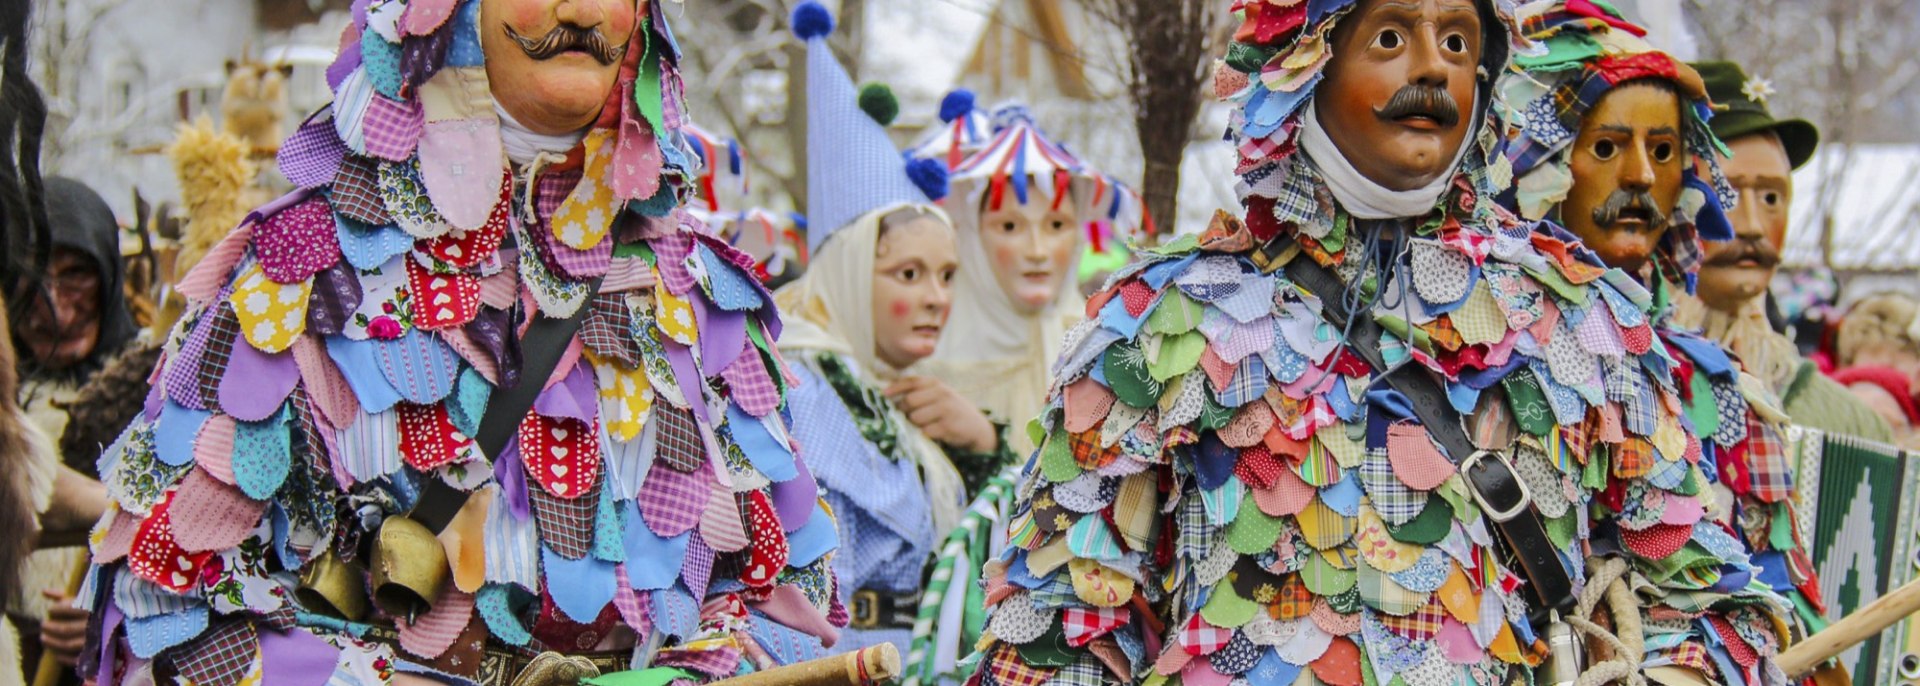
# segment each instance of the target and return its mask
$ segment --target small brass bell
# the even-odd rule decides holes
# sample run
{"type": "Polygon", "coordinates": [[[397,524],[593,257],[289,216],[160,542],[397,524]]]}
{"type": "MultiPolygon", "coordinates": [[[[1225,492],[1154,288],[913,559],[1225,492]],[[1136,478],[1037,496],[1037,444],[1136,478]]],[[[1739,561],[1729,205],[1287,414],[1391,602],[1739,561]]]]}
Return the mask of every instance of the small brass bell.
{"type": "Polygon", "coordinates": [[[307,610],[352,621],[361,621],[366,615],[368,607],[364,570],[343,561],[330,549],[325,554],[311,561],[301,573],[299,586],[295,590],[296,598],[307,610]]]}
{"type": "Polygon", "coordinates": [[[382,523],[374,546],[370,564],[374,603],[391,616],[411,621],[429,611],[433,602],[449,579],[450,573],[444,549],[436,537],[422,524],[404,516],[390,516],[382,523]]]}
{"type": "Polygon", "coordinates": [[[583,679],[602,675],[599,669],[589,658],[579,656],[567,656],[551,651],[539,653],[516,677],[510,686],[575,686],[583,679]]]}

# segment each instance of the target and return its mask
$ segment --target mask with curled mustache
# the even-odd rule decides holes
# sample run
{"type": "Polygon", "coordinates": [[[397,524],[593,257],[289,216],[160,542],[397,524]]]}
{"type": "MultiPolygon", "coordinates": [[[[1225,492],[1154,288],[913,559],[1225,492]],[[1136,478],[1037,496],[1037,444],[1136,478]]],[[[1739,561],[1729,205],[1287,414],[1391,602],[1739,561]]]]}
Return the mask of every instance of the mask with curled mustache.
{"type": "Polygon", "coordinates": [[[581,131],[594,122],[618,79],[622,62],[631,55],[630,45],[648,8],[648,0],[480,0],[480,32],[486,72],[494,100],[517,124],[541,135],[562,135],[581,131]]]}

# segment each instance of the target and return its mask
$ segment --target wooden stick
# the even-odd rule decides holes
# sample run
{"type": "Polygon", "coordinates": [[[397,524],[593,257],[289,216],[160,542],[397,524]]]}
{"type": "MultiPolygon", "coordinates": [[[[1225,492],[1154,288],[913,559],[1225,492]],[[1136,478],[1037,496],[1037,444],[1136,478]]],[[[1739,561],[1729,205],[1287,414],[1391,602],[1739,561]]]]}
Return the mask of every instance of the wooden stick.
{"type": "Polygon", "coordinates": [[[1777,660],[1781,668],[1791,677],[1797,677],[1811,672],[1819,664],[1849,648],[1878,634],[1910,616],[1920,611],[1920,581],[1915,581],[1896,589],[1782,652],[1777,660]]]}
{"type": "Polygon", "coordinates": [[[867,686],[893,683],[901,674],[901,663],[898,649],[890,643],[881,643],[855,652],[813,660],[714,682],[709,686],[867,686]]]}
{"type": "MultiPolygon", "coordinates": [[[[59,681],[63,667],[54,656],[43,646],[38,661],[34,678],[31,682],[32,686],[55,686],[59,681]]],[[[78,593],[89,570],[89,556],[80,554],[78,564],[68,580],[65,593],[70,597],[78,593]]]]}

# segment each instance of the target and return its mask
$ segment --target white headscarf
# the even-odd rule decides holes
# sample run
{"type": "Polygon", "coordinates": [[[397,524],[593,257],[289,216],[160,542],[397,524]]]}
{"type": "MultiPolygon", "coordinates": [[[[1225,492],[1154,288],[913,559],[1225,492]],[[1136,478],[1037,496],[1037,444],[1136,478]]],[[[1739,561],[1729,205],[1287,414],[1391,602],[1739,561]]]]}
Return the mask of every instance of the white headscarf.
{"type": "MultiPolygon", "coordinates": [[[[775,300],[786,322],[777,346],[784,354],[830,352],[853,360],[863,383],[880,386],[898,377],[901,372],[881,360],[876,353],[873,300],[875,254],[883,217],[902,209],[914,209],[937,217],[944,226],[952,226],[946,214],[936,207],[914,203],[896,203],[867,212],[832,235],[813,257],[803,276],[779,290],[775,300]]],[[[957,526],[964,508],[964,484],[944,450],[896,410],[892,419],[899,430],[901,441],[920,465],[936,532],[941,535],[957,526]]]]}
{"type": "MultiPolygon", "coordinates": [[[[1066,330],[1084,317],[1084,303],[1076,282],[1083,236],[1077,234],[1072,256],[1060,274],[1055,301],[1034,313],[1023,312],[1000,286],[980,234],[982,200],[992,184],[970,180],[957,187],[951,204],[958,236],[959,268],[954,280],[952,312],[935,355],[915,368],[941,379],[1009,427],[1008,439],[1016,454],[1023,455],[1033,448],[1024,426],[1044,409],[1050,365],[1058,355],[1066,330]]],[[[1045,202],[1061,189],[1052,188],[1052,178],[1039,179],[1030,180],[1030,202],[1045,202]]],[[[1083,218],[1087,213],[1081,202],[1091,191],[1086,178],[1076,176],[1071,185],[1076,208],[1083,218]]],[[[1004,202],[1018,202],[1009,196],[1004,202]]]]}

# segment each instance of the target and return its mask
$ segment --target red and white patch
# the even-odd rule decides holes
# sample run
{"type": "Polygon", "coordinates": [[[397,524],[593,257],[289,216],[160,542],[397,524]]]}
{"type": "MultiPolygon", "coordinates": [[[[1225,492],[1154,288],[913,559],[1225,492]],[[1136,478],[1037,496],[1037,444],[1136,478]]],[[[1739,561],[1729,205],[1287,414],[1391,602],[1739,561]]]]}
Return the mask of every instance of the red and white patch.
{"type": "Polygon", "coordinates": [[[1118,296],[1121,300],[1130,317],[1138,318],[1144,314],[1153,303],[1155,296],[1154,290],[1139,280],[1132,280],[1122,285],[1118,290],[1118,296]]]}
{"type": "Polygon", "coordinates": [[[1643,322],[1640,326],[1620,328],[1620,332],[1625,347],[1628,352],[1635,355],[1642,355],[1649,351],[1653,343],[1654,337],[1650,327],[1643,322]]]}
{"type": "Polygon", "coordinates": [[[444,235],[421,241],[420,245],[429,255],[458,269],[467,269],[476,266],[498,250],[510,227],[512,202],[510,197],[511,181],[510,177],[503,179],[500,196],[487,219],[480,227],[471,230],[456,228],[444,235]]]}
{"type": "Polygon", "coordinates": [[[1128,622],[1131,612],[1126,606],[1111,608],[1087,608],[1073,607],[1062,609],[1062,625],[1067,643],[1073,647],[1080,647],[1128,622]]]}
{"type": "Polygon", "coordinates": [[[405,259],[415,326],[426,331],[461,326],[473,320],[478,315],[480,304],[480,288],[478,278],[468,273],[441,274],[432,272],[414,259],[405,259]]]}
{"type": "Polygon", "coordinates": [[[1188,655],[1197,656],[1207,655],[1217,651],[1232,639],[1233,629],[1214,627],[1203,620],[1199,613],[1195,613],[1178,636],[1179,643],[1188,655]]]}
{"type": "Polygon", "coordinates": [[[751,532],[752,547],[750,559],[739,580],[753,588],[771,586],[777,574],[787,566],[790,553],[789,543],[776,511],[765,493],[756,490],[747,495],[748,522],[751,532]]]}
{"type": "Polygon", "coordinates": [[[1621,528],[1621,538],[1629,549],[1645,558],[1654,559],[1661,559],[1676,553],[1684,547],[1692,537],[1693,527],[1689,526],[1665,524],[1657,524],[1645,530],[1637,531],[1621,528]]]}
{"type": "Polygon", "coordinates": [[[400,449],[402,458],[415,469],[426,472],[459,460],[469,452],[465,449],[474,441],[451,424],[450,416],[443,403],[424,405],[402,402],[396,405],[400,449]]]}
{"type": "Polygon", "coordinates": [[[1241,480],[1252,489],[1261,490],[1271,488],[1281,477],[1282,472],[1287,471],[1285,465],[1263,444],[1257,443],[1242,450],[1234,471],[1241,480]]]}
{"type": "Polygon", "coordinates": [[[170,506],[176,493],[171,493],[160,503],[154,507],[146,520],[141,523],[128,556],[128,568],[137,575],[176,593],[185,593],[197,586],[206,562],[213,556],[213,552],[189,553],[176,542],[171,521],[170,506]]]}
{"type": "Polygon", "coordinates": [[[547,417],[539,414],[530,414],[521,422],[518,434],[521,456],[528,473],[548,492],[562,499],[575,499],[591,491],[598,481],[602,462],[597,441],[597,427],[576,419],[547,417]]]}

